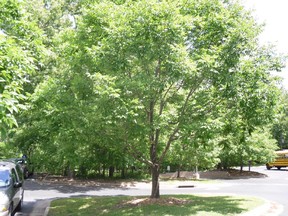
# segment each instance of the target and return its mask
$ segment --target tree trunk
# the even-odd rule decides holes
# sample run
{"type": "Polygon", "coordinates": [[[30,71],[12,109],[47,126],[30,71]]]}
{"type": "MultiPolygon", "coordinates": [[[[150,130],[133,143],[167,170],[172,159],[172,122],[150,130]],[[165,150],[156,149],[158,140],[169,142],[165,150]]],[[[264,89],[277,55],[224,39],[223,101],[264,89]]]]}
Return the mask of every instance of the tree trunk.
{"type": "MultiPolygon", "coordinates": [[[[159,184],[159,164],[157,158],[157,148],[159,136],[159,130],[158,128],[155,132],[154,125],[154,105],[155,105],[154,101],[151,101],[150,103],[150,107],[148,115],[149,121],[151,128],[150,137],[149,135],[150,147],[150,158],[152,163],[150,168],[151,168],[152,181],[152,185],[151,198],[158,198],[160,197],[159,184]]],[[[157,69],[156,72],[157,74],[157,69]]]]}
{"type": "Polygon", "coordinates": [[[178,165],[177,174],[177,178],[180,178],[181,166],[182,165],[178,165]]]}
{"type": "Polygon", "coordinates": [[[160,198],[160,194],[159,181],[159,166],[158,164],[154,164],[151,166],[152,182],[152,187],[151,196],[149,197],[154,198],[160,198]]]}
{"type": "Polygon", "coordinates": [[[105,179],[105,175],[106,169],[105,165],[103,165],[102,170],[102,175],[105,179]]]}
{"type": "Polygon", "coordinates": [[[244,167],[243,162],[243,154],[241,152],[241,157],[240,168],[240,172],[244,171],[243,170],[243,165],[244,167]]]}
{"type": "Polygon", "coordinates": [[[81,165],[80,164],[79,171],[79,175],[83,177],[86,176],[87,176],[87,170],[85,166],[81,165]]]}
{"type": "Polygon", "coordinates": [[[125,167],[123,166],[121,170],[121,178],[124,179],[125,177],[125,167]]]}
{"type": "Polygon", "coordinates": [[[112,178],[114,176],[114,172],[115,170],[114,166],[110,166],[109,169],[109,178],[112,178]]]}
{"type": "Polygon", "coordinates": [[[75,173],[73,168],[70,167],[72,166],[68,166],[67,173],[68,178],[74,179],[73,178],[75,177],[75,173]]]}

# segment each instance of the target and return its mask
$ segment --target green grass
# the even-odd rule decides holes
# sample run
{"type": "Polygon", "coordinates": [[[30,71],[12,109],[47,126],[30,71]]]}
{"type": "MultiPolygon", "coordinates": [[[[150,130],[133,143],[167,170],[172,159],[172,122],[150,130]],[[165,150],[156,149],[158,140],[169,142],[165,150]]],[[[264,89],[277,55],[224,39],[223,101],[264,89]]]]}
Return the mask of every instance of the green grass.
{"type": "Polygon", "coordinates": [[[205,196],[183,195],[172,195],[170,196],[161,196],[161,199],[169,199],[174,198],[178,200],[185,200],[186,202],[182,204],[173,204],[165,202],[165,204],[152,204],[154,203],[146,204],[140,204],[136,205],[128,204],[128,202],[133,200],[142,198],[144,197],[130,197],[126,196],[106,197],[94,197],[61,199],[52,201],[48,216],[93,216],[97,215],[110,216],[170,216],[174,215],[177,216],[186,216],[190,215],[197,216],[226,216],[239,215],[252,209],[264,203],[263,200],[249,197],[219,196],[205,196]]]}

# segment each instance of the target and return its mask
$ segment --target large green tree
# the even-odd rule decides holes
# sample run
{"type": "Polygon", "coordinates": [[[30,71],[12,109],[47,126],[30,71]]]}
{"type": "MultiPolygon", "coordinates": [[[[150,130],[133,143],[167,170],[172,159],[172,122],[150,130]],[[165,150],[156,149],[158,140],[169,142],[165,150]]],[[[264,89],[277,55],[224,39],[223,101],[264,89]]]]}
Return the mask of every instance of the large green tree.
{"type": "MultiPolygon", "coordinates": [[[[242,65],[246,60],[255,56],[261,63],[261,57],[270,65],[259,71],[259,78],[264,75],[269,77],[269,70],[280,67],[279,63],[273,54],[266,50],[268,55],[260,55],[256,38],[260,30],[250,15],[239,5],[235,2],[212,0],[192,1],[153,1],[125,1],[122,5],[107,1],[95,3],[84,11],[82,19],[77,30],[73,46],[71,70],[84,74],[93,74],[98,73],[115,78],[116,87],[119,91],[119,98],[114,98],[115,104],[113,114],[118,126],[123,132],[123,139],[122,143],[130,154],[149,165],[152,173],[152,186],[151,197],[158,198],[160,194],[158,180],[160,167],[167,152],[176,140],[181,140],[181,133],[191,134],[195,125],[211,116],[215,116],[226,100],[244,94],[251,104],[257,107],[262,105],[253,101],[255,92],[264,97],[265,93],[258,91],[262,86],[253,86],[246,95],[244,85],[239,92],[234,90],[234,85],[240,82],[247,83],[252,86],[252,81],[246,79],[255,65],[251,64],[242,65]]],[[[244,109],[243,111],[247,116],[250,109],[244,109]]]]}

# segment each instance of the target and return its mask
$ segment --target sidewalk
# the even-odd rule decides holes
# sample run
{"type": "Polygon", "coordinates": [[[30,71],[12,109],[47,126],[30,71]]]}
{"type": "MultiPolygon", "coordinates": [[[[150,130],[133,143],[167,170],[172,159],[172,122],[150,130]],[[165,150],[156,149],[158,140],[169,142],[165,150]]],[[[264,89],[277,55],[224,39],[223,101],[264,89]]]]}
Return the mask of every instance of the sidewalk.
{"type": "Polygon", "coordinates": [[[33,208],[32,212],[27,213],[27,212],[25,213],[21,212],[17,212],[16,211],[15,216],[47,216],[48,214],[50,204],[52,200],[50,199],[46,200],[43,200],[36,202],[35,206],[33,208]]]}

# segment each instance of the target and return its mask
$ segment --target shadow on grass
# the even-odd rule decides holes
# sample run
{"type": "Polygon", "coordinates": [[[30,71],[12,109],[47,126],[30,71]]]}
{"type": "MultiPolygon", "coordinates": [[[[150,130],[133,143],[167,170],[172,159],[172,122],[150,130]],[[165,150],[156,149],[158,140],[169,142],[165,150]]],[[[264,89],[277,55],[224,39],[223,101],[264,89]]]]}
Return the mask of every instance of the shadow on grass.
{"type": "MultiPolygon", "coordinates": [[[[82,198],[73,198],[56,200],[52,202],[48,216],[58,216],[62,215],[73,216],[83,215],[87,216],[102,215],[113,215],[130,216],[141,215],[145,216],[178,215],[185,216],[192,215],[207,216],[234,215],[238,215],[247,211],[252,207],[255,207],[255,199],[242,197],[218,196],[207,197],[205,196],[179,195],[173,195],[174,198],[178,199],[189,200],[189,202],[185,202],[182,204],[173,204],[169,203],[161,204],[148,204],[146,203],[134,205],[124,205],[122,204],[134,199],[136,197],[104,197],[82,198]]],[[[162,196],[163,199],[172,197],[173,196],[162,196]]]]}

